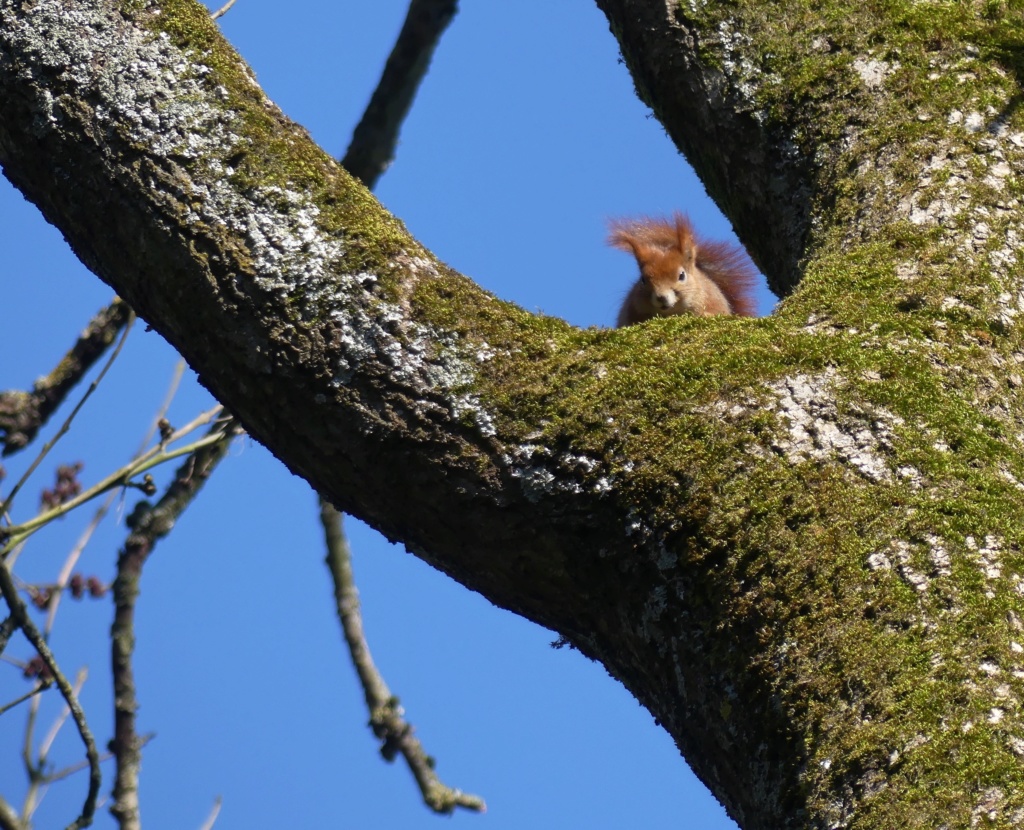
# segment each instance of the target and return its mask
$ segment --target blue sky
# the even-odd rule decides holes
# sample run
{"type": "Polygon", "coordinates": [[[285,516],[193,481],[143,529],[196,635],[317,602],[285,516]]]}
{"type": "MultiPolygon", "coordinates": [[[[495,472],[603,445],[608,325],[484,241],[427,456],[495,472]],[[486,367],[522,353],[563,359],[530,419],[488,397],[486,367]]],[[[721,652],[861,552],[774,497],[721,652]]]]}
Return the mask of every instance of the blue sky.
{"type": "MultiPolygon", "coordinates": [[[[494,607],[353,520],[347,522],[371,649],[447,783],[486,797],[489,813],[439,818],[425,810],[405,766],[380,760],[332,608],[314,496],[262,447],[243,439],[145,568],[138,624],[139,729],[157,734],[144,751],[141,805],[146,830],[199,827],[218,795],[225,799],[217,828],[429,828],[452,822],[468,828],[735,828],[686,767],[668,736],[603,668],[572,651],[551,649],[554,634],[494,607]]],[[[609,326],[636,270],[630,258],[603,245],[608,217],[687,211],[705,236],[729,237],[729,226],[635,93],[603,16],[591,2],[522,0],[514,5],[467,1],[447,33],[403,132],[396,161],[376,190],[381,200],[437,255],[503,298],[583,326],[609,326]]],[[[405,1],[240,0],[221,23],[270,96],[329,152],[342,155],[404,17],[405,1]]],[[[5,299],[0,354],[0,388],[24,388],[52,366],[111,292],[76,262],[56,231],[3,180],[0,199],[5,299]]],[[[100,390],[44,465],[15,508],[15,520],[27,518],[59,462],[82,460],[86,484],[100,478],[131,455],[165,393],[177,355],[140,324],[100,390]]],[[[51,642],[67,673],[90,668],[82,700],[102,743],[110,736],[109,601],[65,601],[51,642]]],[[[88,517],[83,512],[34,537],[17,565],[23,580],[52,581],[88,517]]],[[[20,761],[25,707],[0,716],[0,793],[19,807],[26,781],[20,761]]],[[[125,533],[122,518],[139,496],[128,492],[85,553],[81,570],[108,580],[125,533]]],[[[37,828],[61,827],[73,818],[87,785],[82,774],[52,787],[37,815],[37,828]]],[[[188,372],[169,417],[178,426],[212,403],[188,372]]],[[[0,704],[28,689],[17,668],[0,663],[0,704]]],[[[58,768],[81,757],[72,728],[64,728],[52,755],[58,768]]],[[[60,707],[52,691],[42,707],[41,733],[60,707]]],[[[31,459],[24,452],[7,463],[9,484],[31,459]]],[[[25,658],[29,648],[18,641],[7,654],[25,658]]],[[[103,808],[96,826],[114,826],[103,808]]]]}

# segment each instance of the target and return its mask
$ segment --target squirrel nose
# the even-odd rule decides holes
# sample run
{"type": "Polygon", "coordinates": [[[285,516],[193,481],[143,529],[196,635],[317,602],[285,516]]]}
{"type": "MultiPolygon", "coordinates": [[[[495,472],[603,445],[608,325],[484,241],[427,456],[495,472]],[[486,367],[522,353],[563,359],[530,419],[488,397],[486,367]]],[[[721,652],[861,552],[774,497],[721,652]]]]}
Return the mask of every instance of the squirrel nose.
{"type": "Polygon", "coordinates": [[[676,298],[673,292],[669,291],[664,293],[656,293],[653,298],[655,305],[663,309],[671,308],[675,303],[676,298]]]}

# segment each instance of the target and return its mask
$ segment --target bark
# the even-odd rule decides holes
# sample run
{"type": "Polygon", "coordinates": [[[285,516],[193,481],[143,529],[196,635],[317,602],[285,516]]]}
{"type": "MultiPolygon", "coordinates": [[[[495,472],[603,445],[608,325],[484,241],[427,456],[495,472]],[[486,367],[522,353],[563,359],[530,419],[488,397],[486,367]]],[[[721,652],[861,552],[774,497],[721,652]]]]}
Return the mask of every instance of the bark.
{"type": "Polygon", "coordinates": [[[153,3],[0,0],[0,161],[7,175],[62,231],[80,258],[176,347],[250,432],[320,492],[492,601],[553,629],[623,682],[668,730],[696,772],[743,828],[1012,827],[1024,823],[1024,564],[1022,541],[1021,290],[1019,174],[1024,156],[1020,82],[1024,33],[1018,3],[821,2],[600,0],[641,94],[692,161],[785,302],[770,319],[665,319],[618,331],[583,331],[506,305],[441,264],[271,104],[198,6],[184,0],[153,3]]]}

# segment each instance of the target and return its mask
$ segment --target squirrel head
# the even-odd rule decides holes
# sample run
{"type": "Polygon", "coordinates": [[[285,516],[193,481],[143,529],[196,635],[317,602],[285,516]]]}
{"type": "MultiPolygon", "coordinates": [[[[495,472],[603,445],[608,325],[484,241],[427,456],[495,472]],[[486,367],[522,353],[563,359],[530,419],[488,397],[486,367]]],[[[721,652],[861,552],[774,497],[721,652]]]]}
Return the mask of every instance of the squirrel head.
{"type": "Polygon", "coordinates": [[[698,248],[693,228],[685,216],[677,213],[672,223],[660,220],[642,220],[612,224],[608,244],[634,255],[640,270],[640,280],[644,288],[637,299],[649,305],[652,316],[686,313],[704,314],[705,292],[702,281],[707,279],[700,272],[697,265],[698,248]]]}

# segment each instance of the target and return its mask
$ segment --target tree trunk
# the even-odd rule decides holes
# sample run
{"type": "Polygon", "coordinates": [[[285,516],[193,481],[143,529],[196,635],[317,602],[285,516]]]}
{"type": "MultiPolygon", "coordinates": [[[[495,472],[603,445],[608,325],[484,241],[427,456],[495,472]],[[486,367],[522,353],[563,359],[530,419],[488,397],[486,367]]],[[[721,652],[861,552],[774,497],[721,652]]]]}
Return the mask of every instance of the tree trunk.
{"type": "Polygon", "coordinates": [[[249,431],[320,492],[488,599],[555,630],[623,682],[669,731],[693,768],[743,828],[1012,827],[1024,823],[1024,562],[1022,540],[1021,290],[1019,174],[1024,153],[1019,77],[1024,33],[1017,0],[972,3],[737,1],[600,0],[642,95],[693,163],[776,289],[791,294],[770,319],[671,319],[615,331],[581,330],[500,302],[439,262],[271,103],[194,2],[0,0],[0,160],[9,179],[61,229],[78,256],[174,345],[249,431]]]}

